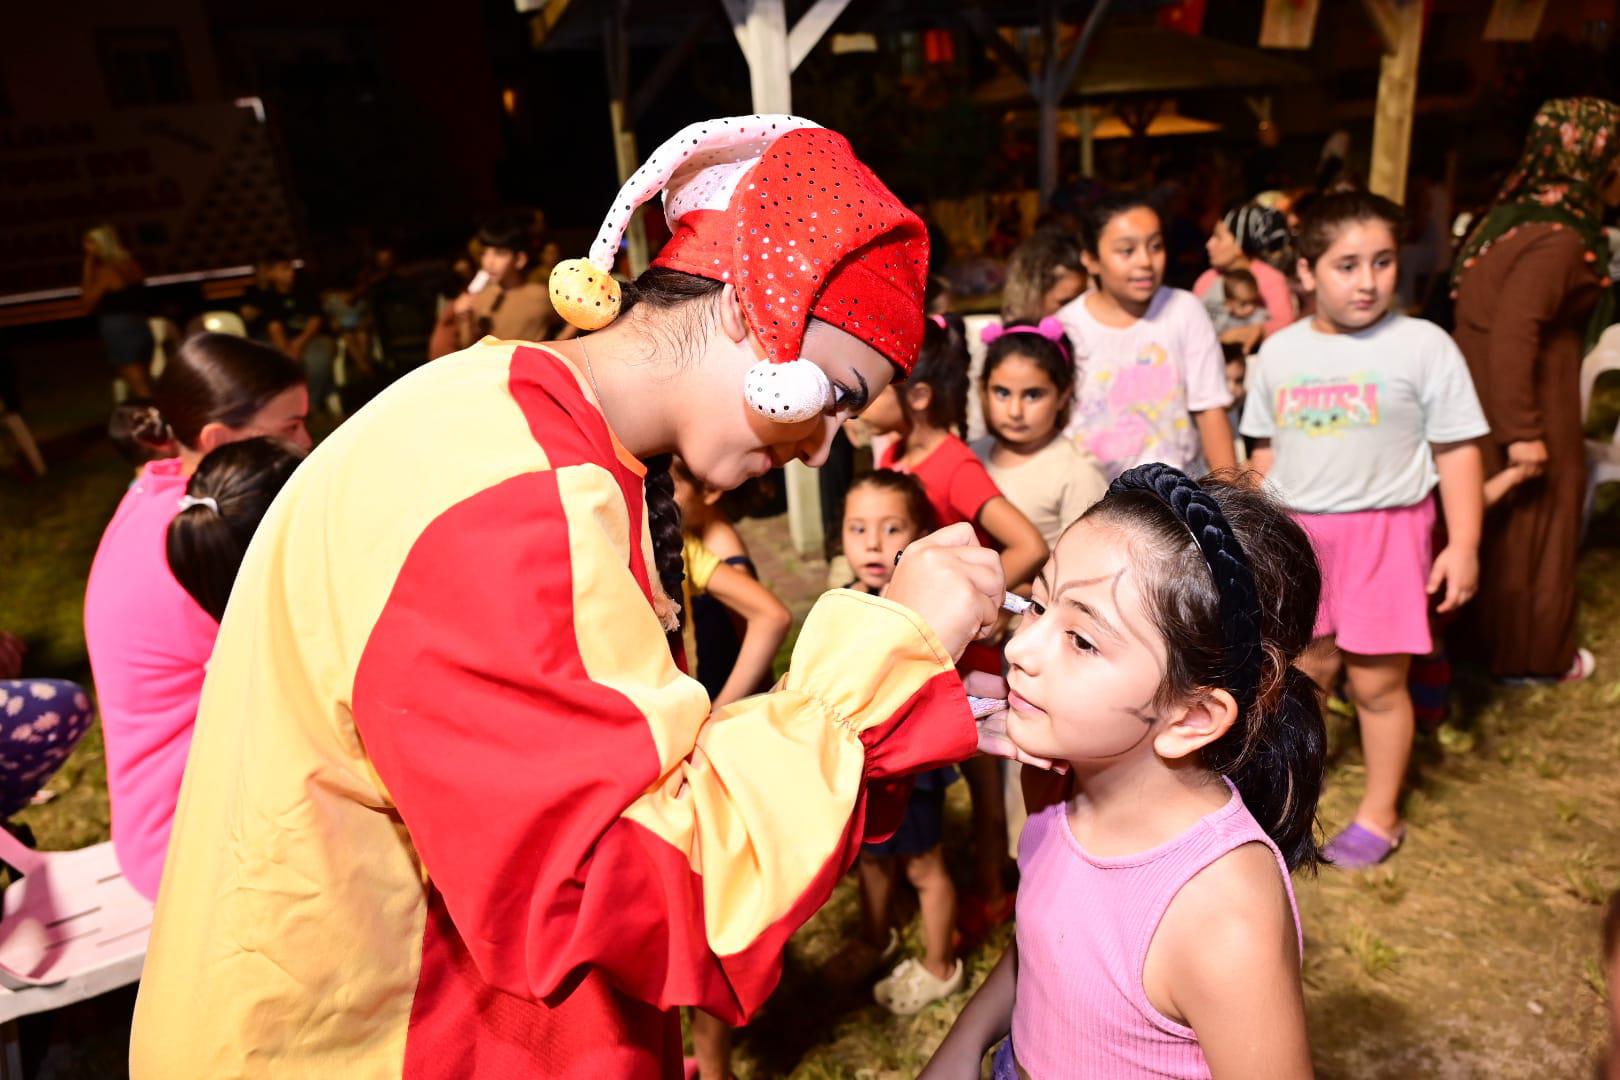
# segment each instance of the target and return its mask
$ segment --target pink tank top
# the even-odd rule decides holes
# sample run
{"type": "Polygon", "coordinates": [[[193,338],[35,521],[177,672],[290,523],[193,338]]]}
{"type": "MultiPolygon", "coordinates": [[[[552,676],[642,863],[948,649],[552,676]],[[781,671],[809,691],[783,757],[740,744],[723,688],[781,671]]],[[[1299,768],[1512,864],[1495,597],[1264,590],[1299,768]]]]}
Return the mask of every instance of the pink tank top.
{"type": "Polygon", "coordinates": [[[1089,855],[1074,837],[1061,802],[1030,817],[1023,831],[1019,855],[1021,878],[1017,901],[1018,966],[1011,1043],[1019,1065],[1038,1080],[1141,1077],[1208,1078],[1210,1071],[1193,1030],[1164,1016],[1149,1002],[1141,978],[1149,946],[1164,912],[1183,885],[1207,866],[1244,843],[1263,842],[1276,856],[1299,934],[1299,918],[1289,875],[1281,853],[1251,815],[1233,787],[1231,800],[1173,841],[1127,857],[1102,858],[1089,855]]]}

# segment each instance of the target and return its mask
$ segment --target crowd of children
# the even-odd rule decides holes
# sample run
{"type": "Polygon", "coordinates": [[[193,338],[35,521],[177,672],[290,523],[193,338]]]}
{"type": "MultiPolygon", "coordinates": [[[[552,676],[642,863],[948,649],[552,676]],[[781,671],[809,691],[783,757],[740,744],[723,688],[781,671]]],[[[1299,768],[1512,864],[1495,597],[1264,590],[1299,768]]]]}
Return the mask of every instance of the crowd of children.
{"type": "MultiPolygon", "coordinates": [[[[776,287],[750,279],[717,206],[693,201],[659,264],[625,289],[624,319],[557,348],[474,340],[554,323],[561,294],[530,283],[517,229],[485,233],[484,288],[447,305],[432,343],[470,382],[430,370],[389,396],[404,418],[389,445],[435,494],[394,479],[390,507],[425,498],[388,581],[346,613],[296,591],[294,568],[367,578],[370,556],[288,528],[295,511],[354,527],[386,498],[360,482],[374,464],[363,417],[341,435],[334,466],[304,468],[310,398],[303,371],[263,344],[206,333],[187,341],[145,399],[122,406],[113,425],[142,466],[101,541],[86,595],[86,633],[104,722],[118,859],[139,892],[157,895],[206,669],[239,574],[290,614],[275,629],[304,682],[267,685],[242,626],[211,694],[233,678],[264,696],[327,693],[334,678],[300,618],[346,623],[373,620],[346,741],[321,734],[278,752],[325,755],[307,767],[343,789],[355,837],[376,826],[381,783],[403,792],[427,859],[477,875],[421,749],[439,730],[394,728],[395,717],[435,715],[452,731],[519,700],[549,721],[611,706],[619,731],[653,732],[657,752],[634,743],[640,775],[578,828],[615,836],[618,873],[643,875],[647,923],[634,941],[596,930],[623,883],[589,875],[589,844],[556,868],[551,899],[585,929],[566,943],[539,924],[514,960],[493,930],[529,899],[453,880],[404,920],[495,989],[555,998],[585,970],[616,970],[619,983],[589,985],[612,1024],[630,1025],[646,1002],[693,1004],[691,1076],[728,1077],[732,1025],[770,992],[786,935],[843,856],[857,878],[861,913],[846,953],[882,1008],[908,1016],[967,988],[965,954],[1013,918],[1015,940],[965,1006],[923,1075],[976,1078],[988,1053],[994,1076],[1307,1076],[1296,870],[1377,866],[1407,840],[1400,805],[1414,740],[1413,661],[1443,657],[1443,626],[1479,590],[1484,515],[1536,472],[1511,460],[1489,475],[1478,442],[1492,431],[1462,352],[1444,330],[1397,308],[1401,207],[1359,190],[1316,197],[1296,222],[1253,201],[1229,209],[1209,237],[1210,269],[1189,292],[1167,286],[1164,221],[1147,196],[1109,193],[1087,206],[1075,234],[1045,226],[1015,251],[1000,319],[922,312],[921,227],[831,134],[791,117],[785,134],[748,136],[746,116],[697,133],[771,166],[778,140],[849,179],[890,216],[874,244],[898,286],[845,277],[836,318],[825,294],[785,340],[752,332],[776,287]],[[821,464],[845,422],[874,435],[875,456],[841,494],[839,545],[847,571],[802,650],[813,690],[774,675],[793,622],[720,504],[724,489],[794,457],[821,464]],[[1359,720],[1366,784],[1352,820],[1318,848],[1315,811],[1325,780],[1324,700],[1343,689],[1359,720]],[[817,759],[818,846],[786,841],[762,759],[791,787],[794,753],[817,759]],[[939,684],[993,699],[972,756],[966,724],[902,738],[891,719],[935,708],[939,684]],[[812,340],[827,406],[784,426],[758,398],[804,377],[812,340]],[[499,416],[496,427],[421,446],[437,393],[499,416]],[[947,792],[961,778],[971,799],[971,872],[959,883],[946,862],[947,792]],[[464,686],[481,618],[525,627],[498,671],[464,686]],[[526,623],[504,577],[548,576],[550,631],[526,623]],[[632,647],[573,612],[610,602],[638,613],[632,647]],[[693,417],[736,383],[758,416],[711,425],[693,417]],[[649,394],[642,361],[677,341],[687,362],[649,394]],[[464,491],[432,456],[486,449],[464,491]],[[287,500],[251,575],[248,545],[292,476],[287,500]],[[834,709],[830,685],[865,664],[863,697],[834,709]],[[432,938],[473,908],[489,939],[432,938]],[[414,555],[438,545],[457,567],[452,589],[414,555]],[[921,950],[902,954],[907,888],[915,893],[921,950]],[[482,499],[505,484],[523,492],[521,512],[482,499]],[[668,952],[655,987],[637,950],[668,952]],[[558,665],[551,682],[530,686],[536,656],[558,665]],[[751,922],[731,939],[717,910],[751,922]],[[861,644],[880,618],[893,640],[861,644]],[[1298,315],[1290,275],[1311,299],[1298,315]],[[743,909],[772,889],[770,912],[743,909]],[[417,637],[439,650],[423,669],[417,637]]],[[[537,750],[497,733],[462,782],[477,791],[479,770],[529,765],[490,805],[519,804],[537,750]]],[[[147,1031],[172,1022],[195,974],[182,947],[156,968],[147,1031]]],[[[221,887],[195,853],[219,823],[195,810],[182,886],[202,897],[221,887]]],[[[625,1039],[625,1061],[654,1062],[670,1040],[649,1028],[625,1039]]],[[[218,728],[202,759],[232,762],[245,751],[218,728]]],[[[420,852],[404,846],[385,872],[415,880],[420,852]]],[[[533,846],[558,823],[541,813],[511,843],[533,846]]],[[[569,1017],[542,1009],[526,1021],[557,1039],[569,1017]]],[[[557,816],[606,798],[583,782],[557,816]]],[[[339,873],[325,891],[354,901],[365,891],[339,873]]],[[[195,797],[231,803],[217,780],[195,797]]]]}

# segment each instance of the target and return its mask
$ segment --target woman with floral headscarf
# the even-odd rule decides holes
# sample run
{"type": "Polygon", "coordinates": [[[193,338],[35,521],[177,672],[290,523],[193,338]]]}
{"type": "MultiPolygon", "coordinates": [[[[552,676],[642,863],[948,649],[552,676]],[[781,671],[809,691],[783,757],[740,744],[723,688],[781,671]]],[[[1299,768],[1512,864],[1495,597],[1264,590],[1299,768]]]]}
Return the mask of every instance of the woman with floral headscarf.
{"type": "Polygon", "coordinates": [[[1534,120],[1521,157],[1493,206],[1465,244],[1453,273],[1457,343],[1466,356],[1492,431],[1483,448],[1488,476],[1515,465],[1530,477],[1489,520],[1481,552],[1479,618],[1470,621],[1485,657],[1497,676],[1581,680],[1593,673],[1592,655],[1575,643],[1575,570],[1585,478],[1578,372],[1587,347],[1613,318],[1614,298],[1608,276],[1609,244],[1601,226],[1605,207],[1620,204],[1620,105],[1594,98],[1548,100],[1534,120]]]}

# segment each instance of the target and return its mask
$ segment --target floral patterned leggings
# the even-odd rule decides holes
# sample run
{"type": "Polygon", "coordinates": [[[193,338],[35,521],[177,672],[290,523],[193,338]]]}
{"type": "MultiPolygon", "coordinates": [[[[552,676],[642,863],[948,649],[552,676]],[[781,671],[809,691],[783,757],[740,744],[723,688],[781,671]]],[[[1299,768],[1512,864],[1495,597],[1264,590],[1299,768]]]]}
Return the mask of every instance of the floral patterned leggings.
{"type": "Polygon", "coordinates": [[[0,679],[0,819],[8,818],[27,805],[49,777],[62,765],[95,716],[86,691],[76,683],[50,679],[0,679]]]}

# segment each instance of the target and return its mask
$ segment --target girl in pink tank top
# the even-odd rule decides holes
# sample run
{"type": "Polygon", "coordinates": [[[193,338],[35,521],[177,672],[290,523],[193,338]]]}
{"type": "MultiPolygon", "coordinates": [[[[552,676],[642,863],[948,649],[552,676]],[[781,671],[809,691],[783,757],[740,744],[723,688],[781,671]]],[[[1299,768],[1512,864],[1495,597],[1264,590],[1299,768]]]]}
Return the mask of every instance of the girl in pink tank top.
{"type": "Polygon", "coordinates": [[[996,1045],[994,1075],[998,1078],[1308,1077],[1311,1073],[1300,978],[1302,939],[1289,873],[1318,861],[1313,825],[1324,769],[1325,737],[1313,687],[1291,663],[1311,639],[1321,581],[1308,537],[1276,503],[1247,485],[1194,481],[1167,465],[1130,469],[1112,484],[1108,495],[1065,531],[1034,586],[1034,606],[1007,647],[1009,693],[1004,735],[1026,755],[1069,763],[1066,779],[1025,772],[1030,815],[1021,845],[1016,941],[965,1009],[923,1076],[977,1078],[984,1053],[996,1045]]]}

